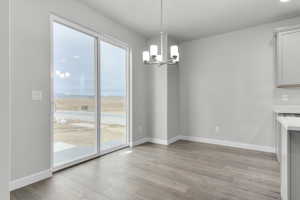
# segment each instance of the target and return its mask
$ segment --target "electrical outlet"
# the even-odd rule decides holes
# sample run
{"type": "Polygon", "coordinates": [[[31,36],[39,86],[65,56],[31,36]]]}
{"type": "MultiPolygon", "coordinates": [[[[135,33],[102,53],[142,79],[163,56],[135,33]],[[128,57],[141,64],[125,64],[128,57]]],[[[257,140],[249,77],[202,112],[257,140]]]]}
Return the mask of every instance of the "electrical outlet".
{"type": "Polygon", "coordinates": [[[43,97],[43,95],[42,91],[34,90],[32,92],[32,100],[35,101],[42,101],[43,97]]]}
{"type": "Polygon", "coordinates": [[[215,127],[215,131],[217,134],[220,130],[220,127],[218,126],[215,127]]]}

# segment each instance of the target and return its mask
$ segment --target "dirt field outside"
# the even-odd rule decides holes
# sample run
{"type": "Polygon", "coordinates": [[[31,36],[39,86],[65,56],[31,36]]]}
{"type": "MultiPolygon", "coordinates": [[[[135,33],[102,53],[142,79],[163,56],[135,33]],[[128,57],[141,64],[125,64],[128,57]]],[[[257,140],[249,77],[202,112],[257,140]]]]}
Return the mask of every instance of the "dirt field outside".
{"type": "MultiPolygon", "coordinates": [[[[96,138],[96,126],[95,115],[96,103],[93,98],[62,98],[55,98],[55,109],[56,113],[61,114],[60,117],[55,117],[54,124],[54,141],[69,144],[76,146],[96,146],[97,141],[96,138]]],[[[123,141],[126,129],[125,124],[119,122],[121,117],[125,116],[124,107],[125,109],[125,102],[123,97],[102,97],[101,100],[101,116],[104,118],[101,122],[101,143],[108,143],[112,141],[123,141]],[[106,115],[104,114],[108,114],[109,120],[105,120],[106,115]],[[104,121],[108,121],[107,123],[104,121]]]]}

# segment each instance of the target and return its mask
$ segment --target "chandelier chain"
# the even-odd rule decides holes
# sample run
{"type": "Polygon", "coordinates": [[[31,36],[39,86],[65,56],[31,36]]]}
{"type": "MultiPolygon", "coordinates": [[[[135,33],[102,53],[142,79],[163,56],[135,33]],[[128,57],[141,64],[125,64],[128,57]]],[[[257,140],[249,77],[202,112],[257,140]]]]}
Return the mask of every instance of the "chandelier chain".
{"type": "Polygon", "coordinates": [[[164,14],[163,9],[163,0],[161,0],[161,25],[160,23],[161,28],[160,26],[162,33],[163,31],[163,22],[164,24],[163,17],[164,14]]]}

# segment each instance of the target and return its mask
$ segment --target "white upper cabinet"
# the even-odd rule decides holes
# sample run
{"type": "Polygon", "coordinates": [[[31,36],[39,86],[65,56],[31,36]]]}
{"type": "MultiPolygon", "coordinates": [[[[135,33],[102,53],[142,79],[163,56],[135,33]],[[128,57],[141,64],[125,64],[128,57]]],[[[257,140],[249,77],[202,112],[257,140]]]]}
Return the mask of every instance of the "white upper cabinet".
{"type": "Polygon", "coordinates": [[[300,87],[300,27],[295,28],[282,29],[276,33],[277,43],[276,51],[277,71],[277,87],[300,87]]]}

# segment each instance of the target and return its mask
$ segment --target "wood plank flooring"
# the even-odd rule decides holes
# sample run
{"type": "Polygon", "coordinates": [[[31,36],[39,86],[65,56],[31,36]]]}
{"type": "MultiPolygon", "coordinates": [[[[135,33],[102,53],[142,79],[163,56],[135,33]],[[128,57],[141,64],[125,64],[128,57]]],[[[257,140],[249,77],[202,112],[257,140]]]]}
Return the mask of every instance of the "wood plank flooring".
{"type": "Polygon", "coordinates": [[[168,146],[157,145],[148,143],[131,149],[125,149],[66,170],[56,173],[52,178],[12,192],[11,197],[12,200],[271,200],[280,199],[280,179],[279,165],[275,160],[275,156],[272,154],[207,144],[180,141],[168,146]]]}

